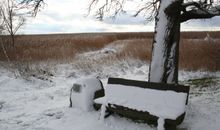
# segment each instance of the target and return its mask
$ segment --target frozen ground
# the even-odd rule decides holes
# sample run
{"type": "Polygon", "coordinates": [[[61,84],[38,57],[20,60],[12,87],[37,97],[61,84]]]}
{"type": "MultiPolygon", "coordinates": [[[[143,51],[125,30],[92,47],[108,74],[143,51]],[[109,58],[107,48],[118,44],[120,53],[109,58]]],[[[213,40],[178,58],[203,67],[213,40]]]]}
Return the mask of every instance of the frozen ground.
{"type": "MultiPolygon", "coordinates": [[[[134,79],[143,80],[147,80],[148,72],[148,63],[130,59],[126,61],[115,61],[110,64],[101,66],[101,65],[94,69],[93,66],[85,66],[86,62],[82,64],[84,69],[79,67],[80,63],[60,64],[46,65],[47,69],[41,74],[35,73],[39,71],[30,71],[34,74],[27,75],[23,74],[20,76],[15,76],[13,68],[9,70],[3,67],[0,67],[0,130],[156,130],[156,128],[143,123],[135,123],[128,119],[113,115],[109,117],[103,122],[99,121],[100,112],[95,111],[85,112],[77,108],[69,108],[69,99],[70,89],[74,81],[79,78],[86,77],[99,77],[105,85],[108,77],[110,76],[134,79]],[[51,75],[46,75],[50,71],[51,75]]],[[[220,130],[220,78],[220,72],[194,72],[180,71],[180,77],[181,83],[191,85],[189,104],[187,110],[187,114],[183,123],[179,127],[179,129],[190,130],[220,130]],[[213,79],[201,84],[206,77],[213,79]],[[193,80],[189,81],[189,79],[203,79],[201,80],[193,80]]]]}
{"type": "MultiPolygon", "coordinates": [[[[111,116],[103,122],[98,122],[99,112],[94,111],[86,112],[76,108],[69,108],[69,91],[72,84],[77,78],[84,77],[87,75],[80,72],[75,71],[76,78],[68,75],[74,71],[74,67],[67,65],[57,65],[53,76],[48,77],[52,82],[48,80],[42,80],[31,76],[28,80],[21,77],[16,78],[12,72],[3,68],[0,69],[0,130],[67,130],[132,130],[152,130],[157,129],[146,124],[141,124],[135,123],[127,119],[119,117],[116,115],[111,116]]],[[[219,122],[220,118],[220,88],[220,82],[218,79],[217,84],[211,85],[205,88],[192,88],[188,107],[187,111],[187,115],[183,124],[178,127],[185,128],[189,130],[219,130],[220,126],[219,122]]],[[[117,77],[124,77],[133,79],[146,80],[147,76],[147,65],[144,63],[138,63],[131,66],[126,69],[114,67],[110,68],[117,73],[117,77]]],[[[200,78],[209,76],[214,77],[219,77],[220,75],[218,72],[214,73],[204,72],[188,72],[182,71],[179,78],[183,81],[190,79],[200,78]]],[[[89,76],[98,76],[94,73],[89,73],[89,76]]],[[[105,84],[107,78],[102,78],[105,84]]],[[[110,65],[105,67],[109,69],[110,65]]],[[[120,63],[125,65],[125,63],[120,63]]]]}

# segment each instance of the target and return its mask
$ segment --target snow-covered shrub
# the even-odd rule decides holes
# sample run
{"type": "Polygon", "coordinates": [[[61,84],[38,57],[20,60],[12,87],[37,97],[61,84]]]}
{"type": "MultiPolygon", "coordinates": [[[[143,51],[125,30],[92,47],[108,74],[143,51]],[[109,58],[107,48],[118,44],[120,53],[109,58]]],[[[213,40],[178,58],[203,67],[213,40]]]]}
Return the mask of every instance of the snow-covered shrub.
{"type": "Polygon", "coordinates": [[[53,82],[50,80],[50,76],[51,77],[54,75],[55,71],[52,65],[50,65],[46,63],[42,64],[43,63],[39,64],[35,64],[27,62],[17,62],[13,65],[16,72],[16,77],[23,77],[25,79],[29,79],[31,77],[37,78],[38,79],[53,82]]]}
{"type": "Polygon", "coordinates": [[[96,91],[101,89],[103,88],[102,83],[99,79],[95,78],[81,78],[83,79],[78,79],[73,85],[70,92],[70,107],[74,107],[79,108],[84,111],[89,111],[93,109],[93,105],[94,101],[93,102],[94,95],[96,91]]]}

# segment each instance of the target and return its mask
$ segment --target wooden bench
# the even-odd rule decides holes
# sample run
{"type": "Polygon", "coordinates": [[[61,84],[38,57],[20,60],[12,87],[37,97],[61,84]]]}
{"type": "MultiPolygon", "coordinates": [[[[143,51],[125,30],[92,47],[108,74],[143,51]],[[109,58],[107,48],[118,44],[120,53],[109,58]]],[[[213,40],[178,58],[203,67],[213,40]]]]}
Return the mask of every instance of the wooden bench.
{"type": "Polygon", "coordinates": [[[146,122],[149,124],[153,124],[157,125],[159,117],[165,119],[165,124],[174,126],[178,125],[183,121],[185,114],[185,110],[188,99],[189,87],[187,86],[168,84],[154,83],[139,81],[131,80],[116,78],[109,78],[108,83],[104,90],[97,91],[95,95],[94,106],[98,109],[104,104],[107,109],[107,111],[116,113],[125,117],[127,117],[140,122],[146,122]]]}

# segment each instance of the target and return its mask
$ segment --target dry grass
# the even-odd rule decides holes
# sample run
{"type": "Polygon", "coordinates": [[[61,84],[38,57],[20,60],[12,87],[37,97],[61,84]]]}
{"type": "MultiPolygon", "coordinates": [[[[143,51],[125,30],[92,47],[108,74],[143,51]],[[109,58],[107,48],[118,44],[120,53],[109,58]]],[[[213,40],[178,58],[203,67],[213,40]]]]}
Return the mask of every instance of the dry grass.
{"type": "MultiPolygon", "coordinates": [[[[68,60],[73,58],[75,54],[83,51],[100,49],[109,43],[117,40],[126,39],[138,38],[147,37],[151,37],[152,33],[123,33],[117,34],[113,33],[99,34],[93,34],[89,33],[91,34],[66,34],[44,35],[31,35],[17,36],[16,39],[16,46],[13,48],[9,47],[10,45],[10,38],[6,36],[7,37],[3,37],[4,42],[7,49],[8,55],[11,60],[22,61],[55,60],[68,60]]],[[[5,60],[5,56],[3,54],[1,49],[0,56],[0,60],[5,60]]]]}
{"type": "Polygon", "coordinates": [[[122,51],[117,54],[117,56],[120,60],[121,59],[125,57],[130,57],[146,61],[149,61],[151,57],[152,40],[150,39],[132,39],[128,40],[119,40],[118,42],[119,44],[123,44],[124,42],[125,46],[122,51]]]}
{"type": "MultiPolygon", "coordinates": [[[[12,61],[27,61],[31,62],[36,61],[46,61],[50,60],[59,61],[66,61],[73,60],[76,53],[84,52],[90,50],[95,50],[100,49],[109,44],[113,42],[116,44],[125,44],[125,46],[121,52],[117,53],[116,57],[119,59],[126,59],[127,57],[131,57],[149,61],[151,56],[151,46],[153,34],[151,33],[110,33],[98,34],[92,33],[94,34],[67,34],[45,35],[36,35],[18,36],[16,39],[16,44],[15,48],[13,48],[6,46],[8,55],[12,61]]],[[[204,40],[208,32],[183,32],[182,35],[180,47],[180,68],[188,70],[196,70],[201,69],[213,71],[220,70],[220,32],[209,32],[209,35],[214,39],[204,40]]],[[[0,60],[6,60],[2,50],[0,48],[0,60]]],[[[5,45],[8,45],[10,42],[8,37],[3,37],[5,45]]]]}
{"type": "Polygon", "coordinates": [[[210,42],[212,41],[196,40],[181,40],[180,51],[180,67],[184,69],[193,70],[197,70],[199,69],[213,71],[220,70],[220,40],[214,41],[210,42]]]}
{"type": "MultiPolygon", "coordinates": [[[[89,36],[85,37],[79,36],[63,38],[57,37],[44,37],[43,35],[41,39],[39,36],[34,37],[34,36],[26,37],[27,36],[22,37],[18,37],[17,40],[15,48],[7,47],[7,51],[10,59],[13,60],[31,61],[46,60],[53,60],[70,59],[74,57],[75,53],[88,50],[91,49],[99,49],[101,48],[108,43],[114,40],[112,39],[107,37],[99,36],[95,36],[93,37],[89,36]]],[[[4,57],[1,53],[0,59],[4,61],[4,57]]],[[[7,44],[10,43],[6,37],[5,43],[7,44]]]]}

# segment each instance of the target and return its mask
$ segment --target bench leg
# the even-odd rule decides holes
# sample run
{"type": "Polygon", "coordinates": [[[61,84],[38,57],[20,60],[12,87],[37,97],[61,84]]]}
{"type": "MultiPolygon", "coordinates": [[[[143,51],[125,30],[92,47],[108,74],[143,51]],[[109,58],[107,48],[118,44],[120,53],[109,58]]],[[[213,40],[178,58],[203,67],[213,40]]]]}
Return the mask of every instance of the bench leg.
{"type": "Polygon", "coordinates": [[[105,117],[106,107],[106,105],[104,104],[102,104],[101,108],[100,121],[103,122],[105,117]]]}
{"type": "Polygon", "coordinates": [[[164,126],[165,122],[165,119],[161,117],[159,117],[157,122],[158,122],[157,130],[165,130],[164,126]]]}

